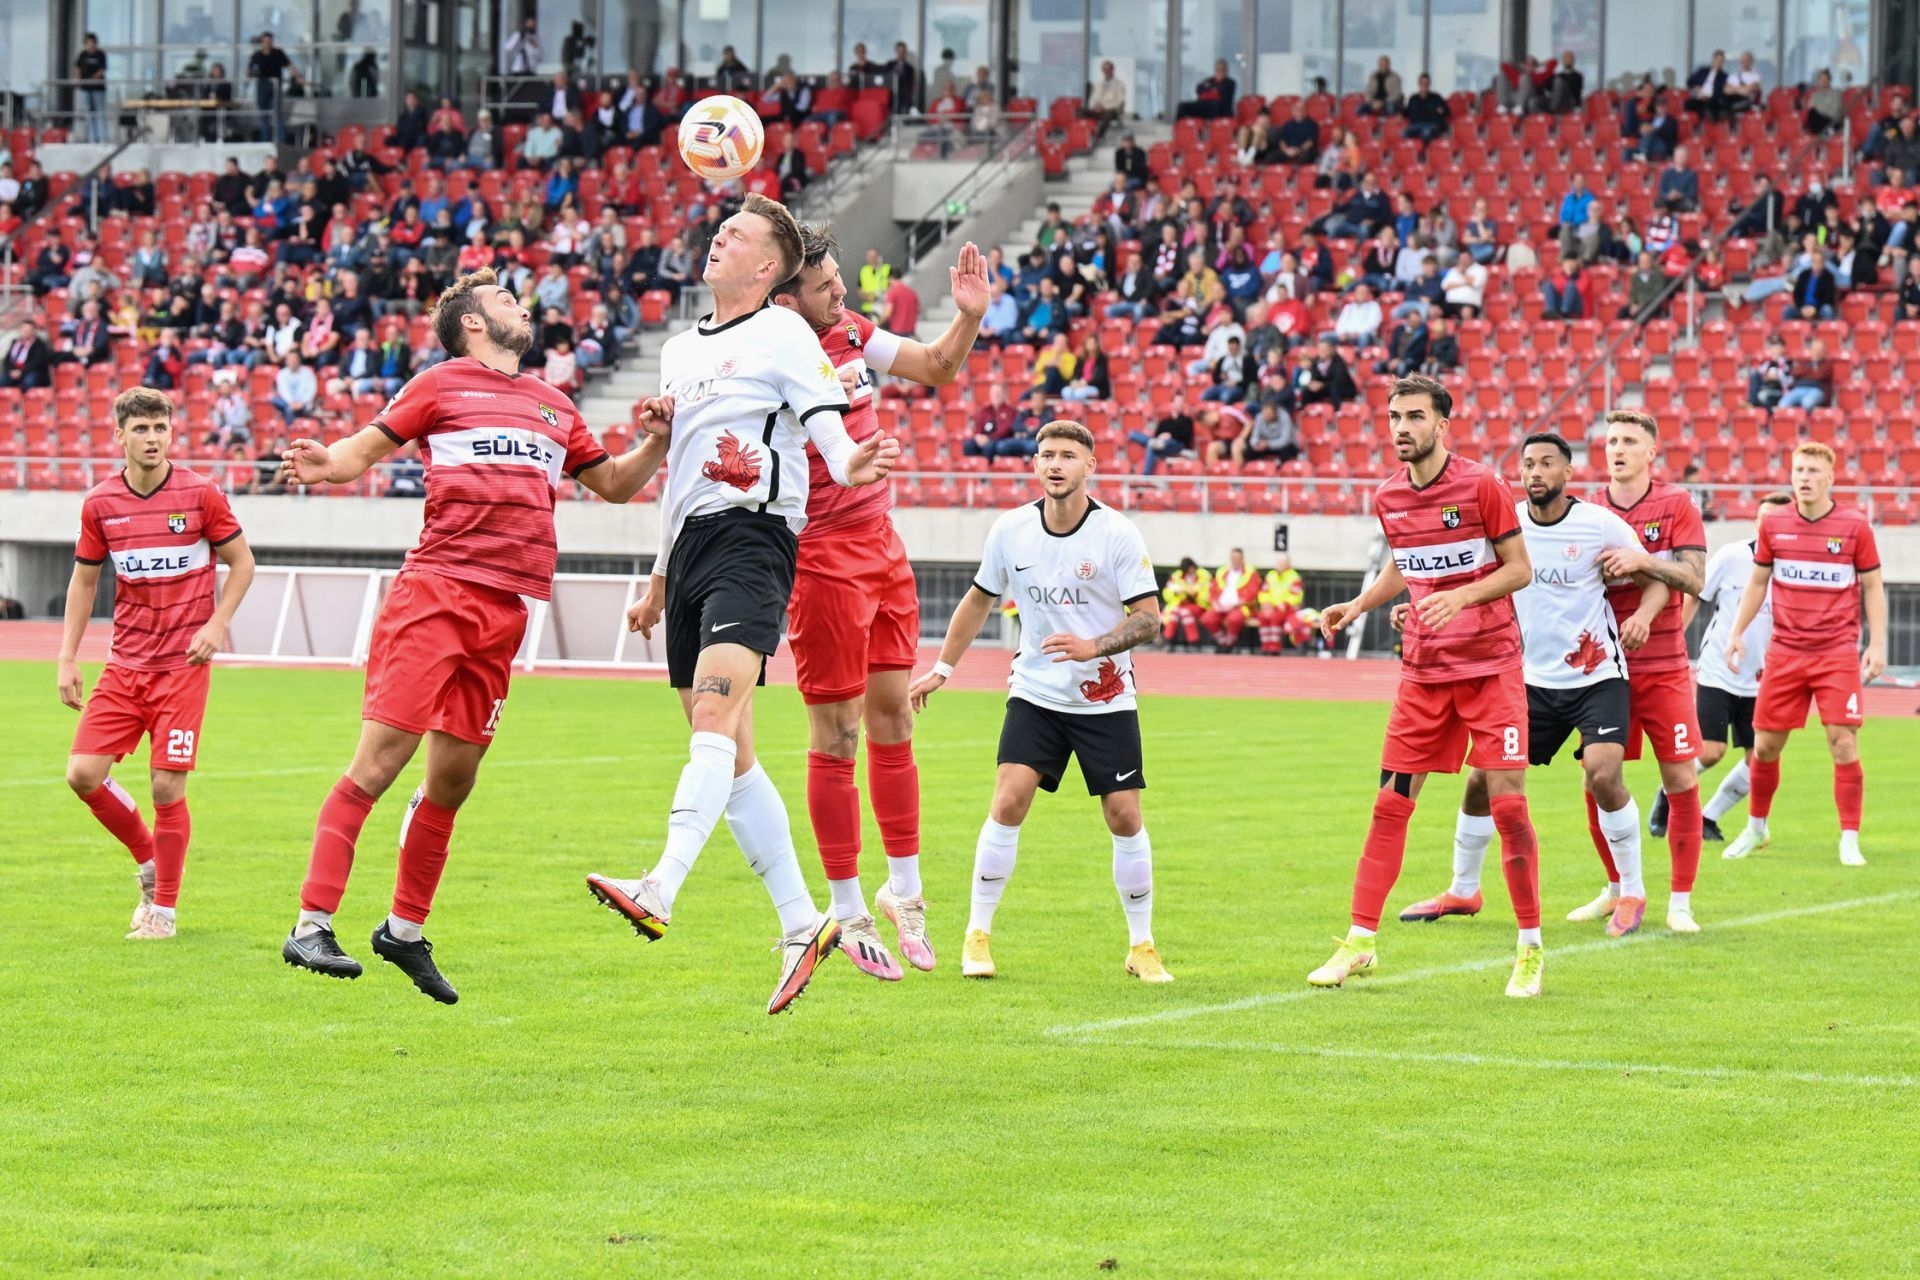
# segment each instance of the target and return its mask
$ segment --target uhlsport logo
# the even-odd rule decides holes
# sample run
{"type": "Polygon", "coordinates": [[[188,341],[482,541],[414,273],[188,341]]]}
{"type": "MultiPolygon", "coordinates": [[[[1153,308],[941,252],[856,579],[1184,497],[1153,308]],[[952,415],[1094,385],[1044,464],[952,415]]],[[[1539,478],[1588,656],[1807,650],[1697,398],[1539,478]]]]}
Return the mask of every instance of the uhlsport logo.
{"type": "Polygon", "coordinates": [[[558,428],[558,417],[556,411],[544,403],[537,403],[537,409],[541,417],[549,427],[558,428]]]}
{"type": "Polygon", "coordinates": [[[1442,524],[1449,529],[1454,529],[1459,527],[1461,523],[1461,517],[1460,508],[1456,505],[1449,505],[1442,508],[1441,515],[1442,524]]]}
{"type": "Polygon", "coordinates": [[[169,532],[177,535],[186,532],[188,525],[188,516],[184,513],[170,513],[167,518],[167,524],[169,532]]]}

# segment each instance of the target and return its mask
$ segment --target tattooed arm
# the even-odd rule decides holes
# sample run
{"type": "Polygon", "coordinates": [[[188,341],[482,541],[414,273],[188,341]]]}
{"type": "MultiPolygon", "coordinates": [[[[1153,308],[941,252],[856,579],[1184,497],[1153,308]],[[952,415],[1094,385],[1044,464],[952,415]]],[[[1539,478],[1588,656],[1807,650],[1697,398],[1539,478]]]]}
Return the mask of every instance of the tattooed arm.
{"type": "Polygon", "coordinates": [[[1161,621],[1160,601],[1155,597],[1146,597],[1132,603],[1126,618],[1113,630],[1097,638],[1089,638],[1057,633],[1047,638],[1041,646],[1043,652],[1053,655],[1055,662],[1076,661],[1086,662],[1127,651],[1152,639],[1159,634],[1161,621]]]}
{"type": "Polygon", "coordinates": [[[1621,548],[1606,552],[1600,559],[1609,580],[1641,574],[1673,590],[1697,597],[1704,586],[1706,552],[1703,548],[1680,548],[1674,560],[1663,560],[1637,548],[1621,548]]]}

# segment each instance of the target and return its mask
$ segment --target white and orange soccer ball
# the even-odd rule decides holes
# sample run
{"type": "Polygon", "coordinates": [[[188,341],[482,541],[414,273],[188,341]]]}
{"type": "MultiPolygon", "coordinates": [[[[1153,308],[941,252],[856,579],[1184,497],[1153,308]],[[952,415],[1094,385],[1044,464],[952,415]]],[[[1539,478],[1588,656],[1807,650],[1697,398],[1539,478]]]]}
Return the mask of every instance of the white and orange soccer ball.
{"type": "Polygon", "coordinates": [[[761,158],[765,140],[764,126],[757,114],[746,102],[731,96],[714,96],[695,102],[686,112],[677,132],[680,155],[691,171],[708,181],[726,181],[749,172],[761,158]]]}

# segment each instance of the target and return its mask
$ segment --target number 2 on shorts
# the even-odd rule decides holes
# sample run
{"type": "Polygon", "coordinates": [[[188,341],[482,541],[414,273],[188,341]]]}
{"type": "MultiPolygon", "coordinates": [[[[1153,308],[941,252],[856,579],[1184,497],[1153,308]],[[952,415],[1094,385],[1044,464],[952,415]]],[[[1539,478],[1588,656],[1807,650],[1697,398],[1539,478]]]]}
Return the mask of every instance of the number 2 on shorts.
{"type": "Polygon", "coordinates": [[[1691,749],[1687,724],[1683,722],[1673,724],[1674,750],[1678,753],[1684,753],[1691,749]]]}

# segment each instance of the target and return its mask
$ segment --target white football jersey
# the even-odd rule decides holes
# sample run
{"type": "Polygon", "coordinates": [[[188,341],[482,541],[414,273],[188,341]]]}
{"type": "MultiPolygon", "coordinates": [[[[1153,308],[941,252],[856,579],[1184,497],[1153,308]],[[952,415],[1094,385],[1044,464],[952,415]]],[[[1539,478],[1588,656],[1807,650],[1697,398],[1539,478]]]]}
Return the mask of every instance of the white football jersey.
{"type": "Polygon", "coordinates": [[[1728,668],[1725,651],[1744,591],[1754,567],[1755,543],[1738,541],[1721,548],[1707,562],[1701,596],[1702,605],[1711,605],[1714,610],[1702,642],[1697,672],[1697,683],[1743,697],[1756,697],[1771,635],[1772,621],[1771,587],[1744,638],[1743,662],[1737,670],[1728,668]]]}
{"type": "Polygon", "coordinates": [[[1635,534],[1620,517],[1595,504],[1573,499],[1563,518],[1547,526],[1536,522],[1527,500],[1515,505],[1533,569],[1533,583],[1513,596],[1523,640],[1525,683],[1531,686],[1560,689],[1579,688],[1627,675],[1626,657],[1621,648],[1599,558],[1606,550],[1639,548],[1635,534]]]}
{"type": "Polygon", "coordinates": [[[827,457],[843,457],[852,447],[839,417],[850,408],[847,396],[813,329],[795,311],[768,304],[757,311],[715,327],[707,317],[669,339],[661,348],[661,393],[675,399],[662,517],[662,547],[655,572],[664,574],[674,538],[687,519],[736,507],[783,516],[796,535],[804,524],[810,476],[805,446],[810,437],[827,457]]]}
{"type": "Polygon", "coordinates": [[[1057,532],[1044,526],[1044,499],[1003,514],[989,532],[974,585],[994,597],[1010,596],[1019,608],[1020,644],[1011,666],[1008,686],[1015,697],[1058,711],[1079,714],[1126,710],[1135,706],[1135,685],[1130,651],[1081,662],[1058,662],[1040,649],[1047,636],[1060,633],[1095,639],[1121,626],[1130,604],[1159,595],[1158,583],[1142,536],[1126,518],[1095,501],[1077,528],[1057,532]]]}

